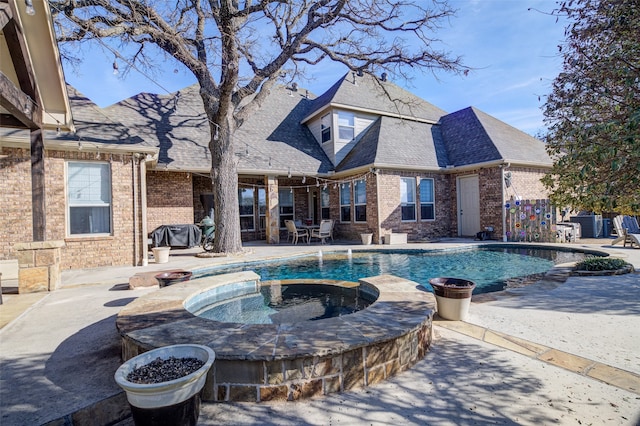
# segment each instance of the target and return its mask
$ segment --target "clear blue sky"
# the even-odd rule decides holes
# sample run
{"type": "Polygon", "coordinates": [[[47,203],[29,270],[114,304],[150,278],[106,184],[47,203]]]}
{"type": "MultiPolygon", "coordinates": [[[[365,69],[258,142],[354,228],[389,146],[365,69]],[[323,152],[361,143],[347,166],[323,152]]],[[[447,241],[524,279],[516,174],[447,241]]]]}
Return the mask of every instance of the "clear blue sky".
{"type": "MultiPolygon", "coordinates": [[[[425,73],[416,72],[411,82],[395,82],[431,103],[451,113],[471,105],[534,136],[544,129],[541,107],[545,97],[551,91],[551,83],[562,67],[556,46],[564,40],[564,22],[547,14],[557,6],[554,0],[450,0],[451,5],[459,11],[436,35],[444,44],[444,48],[454,54],[463,56],[464,64],[476,68],[465,77],[440,73],[435,76],[429,72],[425,73]]],[[[166,70],[153,74],[153,81],[133,70],[125,79],[112,73],[113,54],[94,47],[76,72],[66,66],[66,80],[102,108],[141,92],[149,92],[162,94],[179,90],[196,82],[190,74],[180,72],[174,73],[175,65],[171,63],[166,70]]],[[[299,83],[319,96],[347,71],[336,65],[323,65],[308,70],[311,81],[299,83]]]]}

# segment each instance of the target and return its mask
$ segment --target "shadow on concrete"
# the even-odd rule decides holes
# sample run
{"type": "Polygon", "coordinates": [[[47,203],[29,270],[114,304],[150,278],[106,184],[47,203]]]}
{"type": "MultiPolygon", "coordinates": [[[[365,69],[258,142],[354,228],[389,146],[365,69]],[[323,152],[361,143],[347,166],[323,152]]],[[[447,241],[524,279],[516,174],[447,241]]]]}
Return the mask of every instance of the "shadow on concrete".
{"type": "Polygon", "coordinates": [[[103,305],[106,307],[121,307],[125,306],[138,298],[136,297],[129,297],[131,298],[126,298],[118,299],[111,301],[108,302],[103,305]]]}
{"type": "Polygon", "coordinates": [[[509,308],[526,309],[536,309],[576,313],[604,313],[614,315],[640,315],[640,273],[631,273],[623,275],[602,277],[595,276],[591,277],[569,277],[565,283],[550,291],[541,291],[534,294],[527,294],[523,297],[517,297],[500,300],[499,305],[509,308]]]}
{"type": "MultiPolygon", "coordinates": [[[[428,425],[452,424],[461,425],[494,424],[512,425],[521,424],[551,424],[557,422],[557,417],[549,414],[549,406],[536,408],[535,404],[521,400],[522,396],[538,393],[545,385],[526,370],[500,356],[500,351],[484,348],[480,350],[477,345],[442,338],[425,358],[410,370],[388,380],[362,390],[343,393],[297,402],[253,404],[245,403],[219,404],[207,404],[203,406],[202,424],[268,425],[329,424],[399,424],[428,425]],[[216,423],[209,423],[204,419],[208,419],[216,423]]],[[[558,406],[558,416],[561,412],[562,401],[554,401],[558,406]]]]}

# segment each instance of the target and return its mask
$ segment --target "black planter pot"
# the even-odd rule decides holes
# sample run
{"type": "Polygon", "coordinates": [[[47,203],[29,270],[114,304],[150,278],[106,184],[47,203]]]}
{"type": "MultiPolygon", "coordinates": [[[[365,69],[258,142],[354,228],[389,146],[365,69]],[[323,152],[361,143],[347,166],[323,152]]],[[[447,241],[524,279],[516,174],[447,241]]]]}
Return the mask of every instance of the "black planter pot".
{"type": "Polygon", "coordinates": [[[190,280],[192,276],[192,272],[186,271],[168,271],[170,272],[165,272],[155,275],[155,278],[158,280],[160,288],[161,287],[169,286],[173,284],[190,280]]]}

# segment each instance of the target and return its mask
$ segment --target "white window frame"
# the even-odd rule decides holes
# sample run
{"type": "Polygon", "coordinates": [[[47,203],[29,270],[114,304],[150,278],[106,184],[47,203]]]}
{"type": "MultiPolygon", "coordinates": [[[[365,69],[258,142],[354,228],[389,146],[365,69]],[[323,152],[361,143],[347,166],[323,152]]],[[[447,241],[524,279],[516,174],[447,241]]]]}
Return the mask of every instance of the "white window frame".
{"type": "Polygon", "coordinates": [[[293,193],[291,189],[281,188],[278,191],[279,220],[280,224],[280,229],[286,229],[285,220],[295,220],[295,198],[293,193]],[[291,204],[284,204],[283,200],[291,198],[291,204]],[[284,213],[283,209],[291,207],[291,212],[284,213]]]}
{"type": "Polygon", "coordinates": [[[330,191],[326,186],[324,187],[323,187],[320,194],[321,202],[321,219],[330,219],[330,191]]]}
{"type": "Polygon", "coordinates": [[[355,114],[350,112],[338,111],[337,115],[338,117],[338,127],[337,138],[342,141],[352,141],[355,137],[355,114]],[[342,137],[343,131],[348,131],[352,136],[348,138],[342,137]]]}
{"type": "Polygon", "coordinates": [[[266,228],[266,213],[267,209],[266,192],[266,188],[257,188],[258,198],[257,196],[258,204],[258,221],[259,219],[258,226],[260,231],[264,231],[266,228]]]}
{"type": "Polygon", "coordinates": [[[400,205],[401,211],[401,222],[416,222],[417,218],[416,211],[416,178],[412,177],[402,177],[400,184],[400,191],[401,201],[400,205]],[[413,218],[407,219],[404,218],[404,214],[409,207],[413,207],[413,218]]]}
{"type": "Polygon", "coordinates": [[[354,222],[359,223],[367,223],[366,206],[367,202],[366,185],[366,181],[363,179],[354,182],[353,189],[354,218],[354,222]],[[358,220],[359,216],[358,212],[364,210],[364,220],[358,220]]]}
{"type": "Polygon", "coordinates": [[[351,186],[351,182],[347,183],[340,184],[340,222],[344,223],[351,222],[352,218],[352,210],[351,205],[352,199],[351,186]],[[345,220],[344,216],[344,209],[348,209],[348,219],[345,220]],[[343,195],[349,196],[346,204],[344,199],[343,195]]]}
{"type": "Polygon", "coordinates": [[[254,188],[238,188],[239,214],[241,225],[241,232],[246,232],[255,231],[255,192],[254,188]],[[242,219],[251,219],[251,227],[247,228],[242,228],[242,219]],[[243,208],[250,208],[250,213],[249,210],[243,213],[243,208]],[[243,200],[251,201],[244,204],[243,205],[243,200]],[[250,197],[242,195],[245,194],[250,194],[250,197]]]}
{"type": "Polygon", "coordinates": [[[419,191],[418,191],[420,199],[420,221],[434,221],[436,216],[435,211],[435,183],[433,178],[421,178],[419,185],[419,191]],[[422,191],[424,182],[430,182],[431,200],[427,201],[423,200],[423,195],[422,191]],[[423,206],[429,206],[429,204],[432,208],[433,212],[433,218],[425,218],[423,215],[423,206]]]}
{"type": "Polygon", "coordinates": [[[332,114],[328,113],[321,117],[320,123],[321,127],[321,143],[331,142],[331,130],[332,114]],[[326,138],[325,140],[325,136],[329,136],[326,138]]]}
{"type": "Polygon", "coordinates": [[[71,237],[93,236],[110,236],[113,232],[113,212],[111,168],[109,162],[66,161],[66,216],[67,235],[71,237]],[[86,218],[89,227],[88,232],[74,232],[73,230],[79,226],[73,222],[76,215],[71,211],[78,209],[93,209],[98,208],[97,213],[108,211],[108,217],[99,219],[102,223],[102,229],[91,230],[95,227],[92,210],[86,218]],[[82,172],[85,176],[78,175],[78,172],[82,172]],[[74,170],[78,167],[83,169],[74,170]],[[80,179],[84,177],[84,182],[80,179]]]}

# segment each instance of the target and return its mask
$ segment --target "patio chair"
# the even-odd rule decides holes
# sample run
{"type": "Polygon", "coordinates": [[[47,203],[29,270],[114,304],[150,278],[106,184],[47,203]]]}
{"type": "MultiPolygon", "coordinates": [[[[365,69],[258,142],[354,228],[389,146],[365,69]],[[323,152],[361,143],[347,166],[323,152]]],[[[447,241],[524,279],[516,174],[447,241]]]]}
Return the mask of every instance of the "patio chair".
{"type": "Polygon", "coordinates": [[[612,245],[622,241],[625,248],[628,242],[632,248],[635,246],[640,248],[640,228],[637,221],[634,217],[618,215],[613,220],[617,234],[617,238],[612,241],[612,245]]]}
{"type": "Polygon", "coordinates": [[[287,242],[291,236],[293,245],[297,244],[299,237],[307,238],[307,242],[309,242],[309,234],[307,230],[302,229],[298,229],[294,221],[290,220],[285,220],[285,224],[288,232],[287,242]]]}
{"type": "Polygon", "coordinates": [[[332,228],[332,220],[322,220],[318,229],[312,229],[310,237],[307,241],[310,243],[311,238],[316,238],[320,239],[322,244],[325,244],[325,240],[328,238],[331,238],[332,228]]]}

